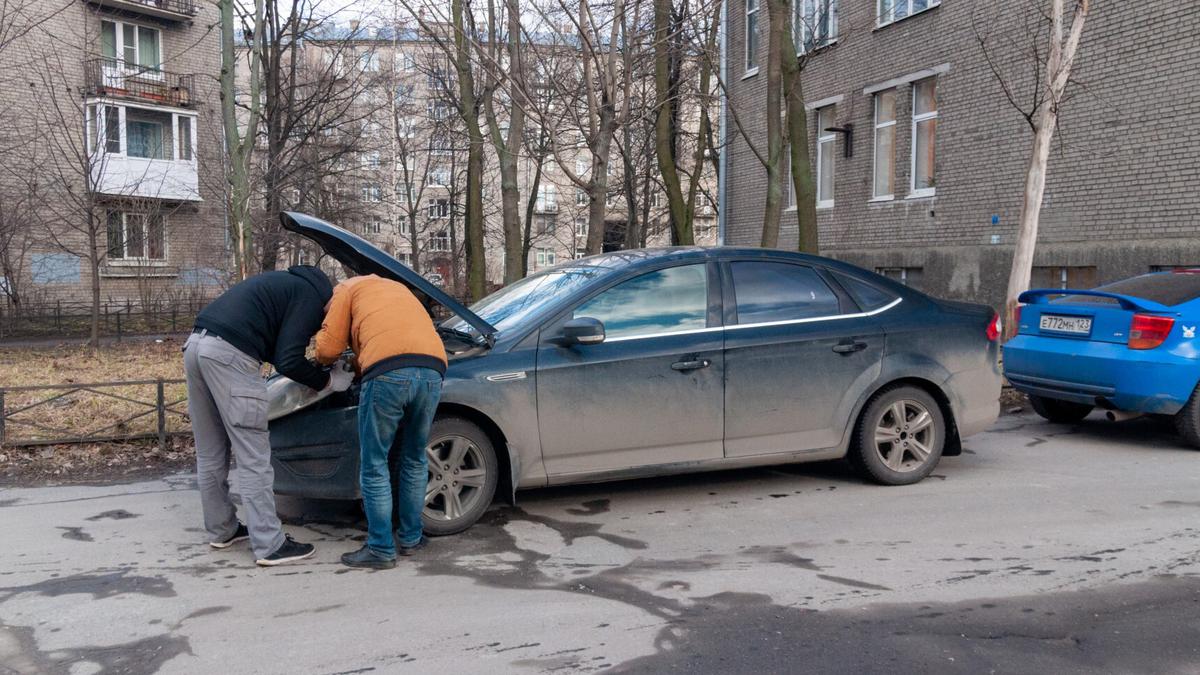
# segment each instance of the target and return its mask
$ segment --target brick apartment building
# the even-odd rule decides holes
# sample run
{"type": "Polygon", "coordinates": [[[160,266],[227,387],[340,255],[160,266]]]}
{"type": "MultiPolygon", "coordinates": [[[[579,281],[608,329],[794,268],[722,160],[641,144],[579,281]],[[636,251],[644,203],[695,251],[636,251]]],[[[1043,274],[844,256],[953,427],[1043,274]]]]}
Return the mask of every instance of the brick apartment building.
{"type": "MultiPolygon", "coordinates": [[[[1014,78],[1018,98],[1033,88],[1027,66],[1008,45],[1034,45],[1025,27],[1032,4],[1023,0],[1000,3],[944,0],[793,0],[801,17],[798,35],[804,54],[803,88],[810,112],[810,141],[817,185],[821,253],[893,276],[933,294],[1001,304],[1009,270],[1033,133],[1008,101],[984,54],[1014,78]],[[978,36],[995,46],[985,53],[978,36]]],[[[1050,163],[1032,284],[1042,287],[1085,287],[1157,269],[1200,265],[1200,135],[1198,91],[1200,14],[1194,3],[1093,3],[1072,75],[1077,84],[1064,110],[1050,163]]],[[[767,11],[762,0],[733,0],[729,5],[724,60],[730,100],[754,144],[765,143],[767,11]]],[[[744,139],[728,129],[725,242],[757,245],[760,239],[765,172],[744,139]]],[[[796,245],[795,210],[785,212],[781,247],[796,245]]]]}
{"type": "MultiPolygon", "coordinates": [[[[31,4],[23,33],[0,50],[0,152],[0,195],[4,232],[0,282],[26,305],[90,300],[95,277],[104,303],[164,304],[211,295],[226,277],[221,129],[216,79],[221,67],[215,5],[197,0],[66,0],[31,4]]],[[[9,292],[0,303],[14,301],[9,292]]]]}
{"type": "MultiPolygon", "coordinates": [[[[347,87],[361,87],[360,104],[347,110],[343,119],[324,120],[312,143],[329,145],[327,154],[344,152],[310,187],[287,192],[303,211],[307,202],[338,205],[324,216],[359,234],[399,260],[449,287],[464,275],[463,222],[466,194],[467,139],[456,107],[453,69],[442,48],[414,22],[400,27],[360,25],[354,22],[327,27],[328,38],[309,40],[302,56],[312,71],[352,81],[347,87]],[[328,193],[325,198],[313,199],[317,192],[328,193]]],[[[531,273],[583,255],[587,232],[589,196],[567,174],[587,177],[592,161],[577,128],[542,128],[533,109],[526,120],[526,142],[517,164],[522,222],[532,200],[528,269],[531,273]],[[559,160],[531,149],[540,136],[560,135],[559,160]]],[[[504,278],[504,245],[500,204],[500,176],[493,148],[488,142],[483,181],[487,282],[498,287],[504,278]]],[[[647,247],[670,244],[666,194],[658,183],[652,154],[638,158],[638,201],[647,247]]],[[[531,90],[556,97],[547,74],[552,67],[573,73],[580,56],[561,45],[531,44],[527,55],[531,90]]],[[[621,156],[616,148],[609,163],[605,250],[622,247],[627,213],[621,156]]],[[[695,225],[697,244],[714,245],[717,239],[716,178],[711,166],[706,165],[695,225]]],[[[692,134],[698,126],[699,106],[689,106],[681,112],[681,125],[692,134]]],[[[296,241],[285,255],[294,261],[311,258],[304,242],[296,241]]],[[[248,88],[248,71],[244,64],[238,72],[241,90],[248,88]]],[[[502,117],[498,122],[506,134],[508,121],[502,117]]]]}

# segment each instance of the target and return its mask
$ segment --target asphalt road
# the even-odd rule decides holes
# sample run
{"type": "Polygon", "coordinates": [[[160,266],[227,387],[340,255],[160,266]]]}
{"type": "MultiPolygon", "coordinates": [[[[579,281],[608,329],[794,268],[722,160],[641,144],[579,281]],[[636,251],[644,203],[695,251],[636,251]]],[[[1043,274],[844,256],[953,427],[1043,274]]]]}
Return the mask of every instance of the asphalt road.
{"type": "Polygon", "coordinates": [[[425,553],[388,572],[342,569],[336,559],[362,539],[355,509],[342,504],[280,501],[292,534],[319,547],[311,563],[268,570],[255,568],[245,545],[214,553],[200,539],[198,499],[188,474],[130,485],[0,490],[0,672],[129,673],[157,672],[316,673],[413,672],[700,672],[1197,673],[1200,669],[1200,456],[1146,420],[1117,424],[1094,420],[1074,429],[1020,416],[1003,418],[993,431],[967,440],[964,456],[944,459],[932,477],[915,487],[887,488],[865,485],[838,462],[525,492],[518,508],[497,508],[467,534],[436,540],[425,553]]]}

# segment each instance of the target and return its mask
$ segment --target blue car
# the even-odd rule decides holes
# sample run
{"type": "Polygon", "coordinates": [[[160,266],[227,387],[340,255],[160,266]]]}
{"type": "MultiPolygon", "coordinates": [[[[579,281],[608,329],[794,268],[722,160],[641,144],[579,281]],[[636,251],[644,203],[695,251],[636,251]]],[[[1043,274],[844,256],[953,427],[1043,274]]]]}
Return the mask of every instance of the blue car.
{"type": "Polygon", "coordinates": [[[1049,420],[1064,423],[1079,422],[1096,408],[1106,409],[1109,419],[1117,420],[1148,414],[1172,417],[1181,436],[1192,446],[1200,447],[1200,402],[1195,392],[1200,376],[1200,345],[1195,335],[1200,322],[1200,270],[1182,270],[1142,275],[1090,290],[1033,289],[1020,295],[1019,333],[1003,347],[1004,373],[1015,389],[1027,394],[1036,413],[1049,420]]]}

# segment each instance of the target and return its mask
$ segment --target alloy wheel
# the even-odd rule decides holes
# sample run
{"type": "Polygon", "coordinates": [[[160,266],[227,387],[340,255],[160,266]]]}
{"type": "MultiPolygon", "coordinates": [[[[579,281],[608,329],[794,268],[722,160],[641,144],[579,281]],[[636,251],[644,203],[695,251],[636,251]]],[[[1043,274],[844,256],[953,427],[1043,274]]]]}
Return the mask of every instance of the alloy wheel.
{"type": "Polygon", "coordinates": [[[439,439],[427,447],[429,475],[425,501],[424,515],[428,518],[448,521],[457,519],[474,508],[482,494],[486,479],[486,467],[481,449],[469,439],[455,434],[439,439]]]}
{"type": "Polygon", "coordinates": [[[923,466],[936,446],[936,428],[934,417],[922,403],[911,399],[900,399],[884,410],[876,425],[874,437],[874,445],[879,457],[888,468],[899,473],[906,473],[918,470],[923,466]]]}

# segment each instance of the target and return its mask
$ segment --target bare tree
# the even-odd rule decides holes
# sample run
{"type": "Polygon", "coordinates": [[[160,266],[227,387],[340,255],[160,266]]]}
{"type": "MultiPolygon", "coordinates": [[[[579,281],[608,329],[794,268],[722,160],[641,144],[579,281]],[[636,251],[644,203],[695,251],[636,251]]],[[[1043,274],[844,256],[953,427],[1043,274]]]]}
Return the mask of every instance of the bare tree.
{"type": "Polygon", "coordinates": [[[1065,0],[1051,0],[1048,15],[1037,0],[1020,34],[1008,37],[1006,43],[999,46],[989,31],[976,22],[975,35],[992,72],[1004,92],[1007,101],[1023,116],[1033,133],[1033,142],[1024,185],[1021,213],[1012,265],[1007,290],[1003,324],[1006,339],[1016,334],[1017,297],[1029,287],[1051,146],[1067,91],[1086,19],[1090,8],[1090,0],[1071,0],[1070,24],[1067,28],[1068,13],[1065,0]],[[1025,77],[1030,78],[1032,96],[1025,98],[1010,71],[1014,65],[1025,70],[1025,77]],[[1044,52],[1041,45],[1043,41],[1047,44],[1044,52]]]}

